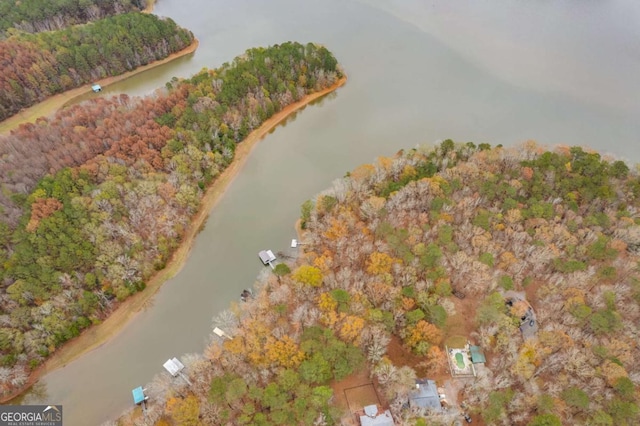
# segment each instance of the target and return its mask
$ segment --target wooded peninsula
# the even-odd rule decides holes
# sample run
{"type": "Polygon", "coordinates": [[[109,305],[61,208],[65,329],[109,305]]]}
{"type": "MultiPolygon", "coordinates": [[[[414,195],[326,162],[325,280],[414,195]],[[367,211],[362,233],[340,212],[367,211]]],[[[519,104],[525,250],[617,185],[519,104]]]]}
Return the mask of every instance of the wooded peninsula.
{"type": "MultiPolygon", "coordinates": [[[[237,425],[317,425],[352,424],[354,408],[343,397],[354,376],[361,375],[376,388],[383,410],[388,408],[395,425],[452,425],[466,412],[490,425],[559,426],[563,424],[634,425],[640,421],[640,356],[637,345],[640,320],[640,277],[638,266],[640,243],[640,177],[623,162],[607,159],[579,147],[547,149],[532,142],[513,148],[446,141],[435,147],[420,147],[358,167],[301,207],[303,250],[295,261],[278,264],[271,275],[257,283],[253,299],[236,304],[214,317],[211,344],[203,354],[182,356],[191,385],[161,373],[145,388],[150,401],[144,419],[158,425],[232,424],[237,425]],[[458,379],[457,392],[425,408],[411,398],[422,379],[449,380],[470,361],[451,356],[451,348],[461,348],[460,339],[485,352],[473,375],[458,379]]],[[[133,424],[141,414],[137,410],[118,420],[121,425],[133,424]]]]}
{"type": "Polygon", "coordinates": [[[121,74],[160,59],[164,58],[189,46],[193,41],[193,33],[178,26],[170,19],[162,19],[150,14],[135,12],[109,16],[84,25],[77,25],[53,31],[26,33],[12,29],[8,31],[12,36],[0,41],[0,121],[55,94],[107,77],[121,74]]]}
{"type": "Polygon", "coordinates": [[[327,49],[310,43],[306,45],[289,42],[267,48],[256,48],[215,70],[204,70],[188,80],[174,80],[168,83],[166,92],[142,99],[132,99],[125,95],[110,99],[99,99],[59,111],[55,116],[25,125],[0,138],[0,186],[0,205],[3,215],[0,225],[0,279],[3,284],[0,296],[0,375],[3,395],[25,384],[30,372],[67,340],[78,335],[82,329],[101,322],[124,298],[145,288],[145,282],[165,265],[180,242],[193,214],[197,211],[204,191],[233,160],[236,147],[250,132],[279,111],[311,94],[333,86],[343,77],[336,60],[327,49]]]}

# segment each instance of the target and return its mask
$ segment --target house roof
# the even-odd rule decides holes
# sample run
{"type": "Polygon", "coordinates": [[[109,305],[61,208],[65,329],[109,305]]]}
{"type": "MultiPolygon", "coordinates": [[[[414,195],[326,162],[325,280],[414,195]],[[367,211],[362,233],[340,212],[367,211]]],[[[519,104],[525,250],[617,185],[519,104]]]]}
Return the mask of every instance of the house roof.
{"type": "Polygon", "coordinates": [[[484,354],[479,346],[475,346],[471,345],[469,346],[471,357],[472,363],[485,363],[486,359],[484,354]]]}
{"type": "Polygon", "coordinates": [[[360,415],[360,422],[361,426],[395,426],[392,416],[389,410],[379,413],[376,406],[374,405],[364,407],[365,415],[360,415]]]}
{"type": "Polygon", "coordinates": [[[409,396],[409,404],[413,407],[418,407],[429,408],[437,412],[441,412],[442,408],[436,384],[434,380],[423,379],[425,380],[416,380],[416,389],[411,392],[409,396]]]}

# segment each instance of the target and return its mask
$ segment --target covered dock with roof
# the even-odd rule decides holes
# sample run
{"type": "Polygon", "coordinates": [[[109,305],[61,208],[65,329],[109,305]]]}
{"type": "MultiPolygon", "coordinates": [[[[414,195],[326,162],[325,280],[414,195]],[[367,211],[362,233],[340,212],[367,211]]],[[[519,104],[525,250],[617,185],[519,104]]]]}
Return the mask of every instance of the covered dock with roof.
{"type": "Polygon", "coordinates": [[[268,265],[273,269],[274,267],[272,263],[276,260],[276,256],[274,254],[271,250],[263,250],[258,253],[258,255],[260,259],[264,265],[268,265]]]}

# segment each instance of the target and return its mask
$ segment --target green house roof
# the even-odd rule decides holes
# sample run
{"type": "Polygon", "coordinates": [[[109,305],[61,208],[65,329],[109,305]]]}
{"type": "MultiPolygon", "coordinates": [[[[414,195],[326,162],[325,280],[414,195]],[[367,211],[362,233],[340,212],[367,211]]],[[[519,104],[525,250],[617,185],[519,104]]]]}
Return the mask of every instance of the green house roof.
{"type": "Polygon", "coordinates": [[[469,346],[471,357],[472,363],[485,363],[486,361],[485,355],[484,355],[479,346],[475,346],[471,345],[469,346]]]}

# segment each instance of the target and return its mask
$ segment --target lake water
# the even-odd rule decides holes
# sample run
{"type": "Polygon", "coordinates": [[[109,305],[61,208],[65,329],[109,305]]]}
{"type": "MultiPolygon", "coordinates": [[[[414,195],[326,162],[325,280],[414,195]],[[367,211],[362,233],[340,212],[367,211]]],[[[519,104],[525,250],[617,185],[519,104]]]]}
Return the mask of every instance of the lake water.
{"type": "Polygon", "coordinates": [[[260,249],[284,250],[289,245],[300,204],[361,163],[373,161],[378,155],[392,155],[400,149],[444,139],[511,145],[531,139],[548,144],[581,144],[637,163],[640,159],[640,4],[633,0],[590,1],[456,0],[360,0],[269,0],[160,0],[155,11],[192,30],[201,43],[196,53],[107,88],[106,93],[147,94],[175,76],[186,77],[205,67],[215,67],[252,47],[291,40],[320,42],[332,50],[349,75],[348,85],[292,117],[256,147],[242,172],[212,212],[183,271],[164,285],[147,308],[110,341],[90,353],[43,378],[22,400],[26,403],[64,404],[65,426],[95,425],[114,418],[132,404],[131,390],[163,372],[162,363],[170,357],[204,350],[212,316],[237,299],[242,289],[251,285],[262,268],[256,255],[260,249]]]}

